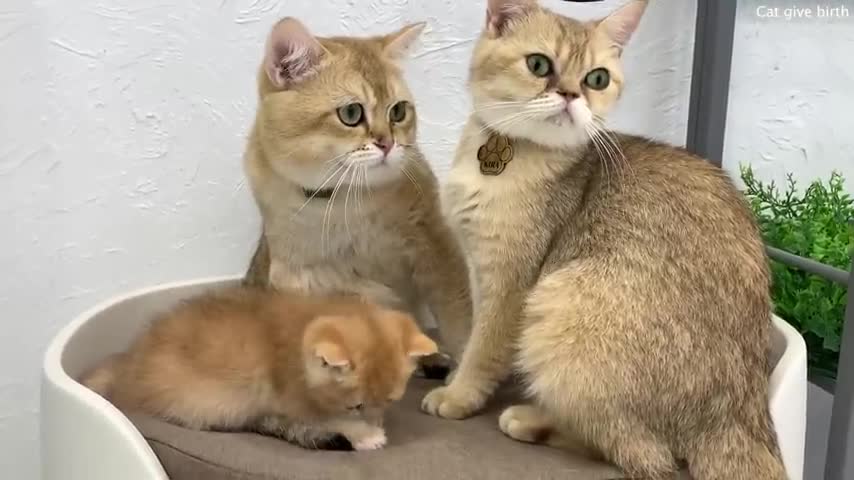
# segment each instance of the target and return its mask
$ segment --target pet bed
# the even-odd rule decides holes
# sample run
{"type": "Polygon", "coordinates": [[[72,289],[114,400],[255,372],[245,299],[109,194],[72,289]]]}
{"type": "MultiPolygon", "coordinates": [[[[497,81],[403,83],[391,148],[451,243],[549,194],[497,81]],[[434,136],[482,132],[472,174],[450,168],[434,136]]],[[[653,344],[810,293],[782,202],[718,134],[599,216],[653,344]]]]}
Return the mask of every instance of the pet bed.
{"type": "MultiPolygon", "coordinates": [[[[236,277],[204,279],[157,286],[114,297],[76,318],[54,338],[45,355],[42,387],[41,412],[42,478],[46,480],[294,480],[405,479],[409,480],[476,479],[504,480],[533,479],[618,479],[624,476],[613,467],[548,447],[523,444],[507,438],[498,430],[497,416],[502,407],[512,402],[512,391],[500,394],[485,413],[463,422],[429,417],[418,410],[419,399],[437,383],[413,378],[406,399],[390,411],[387,421],[389,444],[384,450],[369,452],[309,451],[279,440],[248,433],[201,432],[184,429],[150,417],[126,417],[108,402],[73,380],[105,357],[125,348],[151,317],[181,300],[209,289],[237,284],[236,277]]],[[[802,479],[806,397],[806,350],[802,339],[793,328],[775,316],[770,405],[787,468],[793,480],[802,479]]]]}

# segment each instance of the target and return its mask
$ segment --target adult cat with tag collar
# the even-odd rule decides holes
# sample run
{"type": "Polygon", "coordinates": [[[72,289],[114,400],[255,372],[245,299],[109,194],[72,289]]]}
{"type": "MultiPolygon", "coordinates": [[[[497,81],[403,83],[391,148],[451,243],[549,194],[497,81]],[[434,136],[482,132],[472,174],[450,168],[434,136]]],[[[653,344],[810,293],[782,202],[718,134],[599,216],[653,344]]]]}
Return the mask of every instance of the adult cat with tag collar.
{"type": "Polygon", "coordinates": [[[468,255],[475,295],[473,332],[451,383],[426,395],[422,405],[426,412],[448,418],[465,418],[481,408],[502,379],[515,370],[523,378],[533,403],[507,408],[498,422],[503,433],[519,441],[579,446],[594,450],[636,478],[671,479],[683,460],[696,480],[781,480],[786,478],[768,408],[770,326],[769,271],[762,242],[746,202],[723,171],[677,147],[605,130],[602,119],[615,104],[625,84],[620,63],[621,52],[640,21],[647,2],[632,0],[601,21],[580,22],[546,10],[532,0],[489,0],[486,27],[474,50],[470,82],[474,111],[465,127],[443,196],[443,206],[468,255]]]}

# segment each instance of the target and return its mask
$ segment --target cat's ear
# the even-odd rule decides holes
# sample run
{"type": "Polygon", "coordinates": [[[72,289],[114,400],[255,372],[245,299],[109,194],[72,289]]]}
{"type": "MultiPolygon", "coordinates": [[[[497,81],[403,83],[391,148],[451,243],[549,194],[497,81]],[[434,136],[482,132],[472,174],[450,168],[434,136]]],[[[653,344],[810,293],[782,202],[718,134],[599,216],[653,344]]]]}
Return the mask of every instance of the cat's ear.
{"type": "Polygon", "coordinates": [[[407,355],[410,357],[422,357],[432,355],[438,352],[438,345],[429,337],[421,332],[417,332],[411,336],[408,342],[407,355]]]}
{"type": "Polygon", "coordinates": [[[335,368],[340,370],[349,368],[351,363],[346,351],[342,347],[342,346],[330,341],[320,341],[313,346],[313,353],[321,363],[325,367],[335,368]]]}
{"type": "Polygon", "coordinates": [[[418,22],[420,23],[411,24],[404,27],[397,31],[387,35],[381,38],[384,53],[394,60],[399,60],[403,58],[410,52],[426,26],[426,22],[418,22]]]}
{"type": "Polygon", "coordinates": [[[627,44],[639,24],[649,0],[632,0],[622,6],[605,18],[599,21],[596,28],[604,32],[607,37],[617,46],[621,48],[627,44]]]}
{"type": "Polygon", "coordinates": [[[421,331],[415,318],[410,314],[394,310],[382,310],[380,316],[383,321],[392,322],[401,333],[401,338],[405,354],[410,357],[421,357],[431,355],[438,352],[438,347],[435,342],[421,331]]]}
{"type": "Polygon", "coordinates": [[[265,71],[274,87],[282,89],[306,79],[316,71],[324,52],[323,48],[318,41],[301,22],[291,17],[286,17],[278,22],[272,29],[266,44],[264,67],[265,71]]]}
{"type": "Polygon", "coordinates": [[[487,32],[496,37],[501,35],[505,31],[508,24],[514,20],[525,15],[537,6],[537,0],[489,0],[487,9],[486,24],[487,32]]]}

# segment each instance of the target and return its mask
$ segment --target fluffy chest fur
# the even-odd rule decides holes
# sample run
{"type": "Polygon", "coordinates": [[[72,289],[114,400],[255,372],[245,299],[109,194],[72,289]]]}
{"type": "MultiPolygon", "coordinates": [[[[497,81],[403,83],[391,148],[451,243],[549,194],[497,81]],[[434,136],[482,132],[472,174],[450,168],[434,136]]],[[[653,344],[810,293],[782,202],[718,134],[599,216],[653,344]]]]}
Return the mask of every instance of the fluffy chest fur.
{"type": "Polygon", "coordinates": [[[537,265],[544,254],[554,225],[549,214],[551,191],[568,161],[561,152],[549,151],[522,141],[513,141],[514,156],[500,175],[483,175],[477,157],[477,151],[489,138],[476,122],[470,122],[466,128],[442,195],[443,210],[468,255],[471,282],[479,288],[479,278],[489,274],[490,270],[512,268],[518,282],[509,288],[517,289],[524,286],[536,274],[531,266],[537,265]]]}
{"type": "Polygon", "coordinates": [[[373,192],[366,190],[352,193],[343,188],[334,198],[325,199],[317,198],[309,200],[300,192],[291,191],[284,195],[277,195],[269,201],[276,207],[265,214],[265,231],[270,244],[270,251],[272,260],[286,263],[291,274],[310,284],[333,283],[333,279],[356,277],[369,279],[389,286],[393,285],[406,296],[412,274],[412,252],[406,236],[399,233],[412,230],[408,223],[408,199],[392,198],[393,192],[373,192]]]}
{"type": "Polygon", "coordinates": [[[483,175],[477,157],[478,149],[487,142],[488,137],[476,123],[471,122],[465,129],[464,136],[457,151],[447,183],[443,191],[443,210],[457,228],[473,234],[477,229],[483,237],[503,237],[514,234],[506,229],[515,225],[522,226],[534,220],[545,208],[548,196],[546,191],[559,173],[556,162],[545,153],[518,141],[513,144],[514,156],[500,175],[483,175]]]}

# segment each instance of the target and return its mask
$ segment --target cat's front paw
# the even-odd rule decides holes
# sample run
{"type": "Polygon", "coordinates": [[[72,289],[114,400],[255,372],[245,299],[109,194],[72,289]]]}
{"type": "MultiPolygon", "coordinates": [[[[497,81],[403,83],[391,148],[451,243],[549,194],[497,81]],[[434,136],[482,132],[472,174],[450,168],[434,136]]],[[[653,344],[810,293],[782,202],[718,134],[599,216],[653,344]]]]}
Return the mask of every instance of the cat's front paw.
{"type": "Polygon", "coordinates": [[[349,440],[353,448],[358,451],[375,450],[383,448],[387,442],[387,438],[385,432],[382,428],[373,428],[369,429],[366,429],[365,432],[357,436],[350,437],[349,440]]]}
{"type": "Polygon", "coordinates": [[[450,385],[453,381],[458,371],[458,369],[454,368],[449,372],[444,381],[445,385],[450,385]]]}
{"type": "Polygon", "coordinates": [[[473,389],[461,388],[453,384],[437,388],[428,393],[422,401],[421,406],[422,410],[427,413],[432,415],[450,419],[463,419],[469,417],[483,406],[485,402],[485,396],[478,391],[473,389]]]}
{"type": "Polygon", "coordinates": [[[499,428],[506,435],[518,441],[529,443],[542,443],[546,441],[551,432],[550,426],[545,418],[536,407],[525,405],[516,405],[505,409],[499,418],[499,428]]]}

